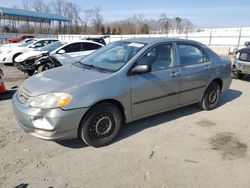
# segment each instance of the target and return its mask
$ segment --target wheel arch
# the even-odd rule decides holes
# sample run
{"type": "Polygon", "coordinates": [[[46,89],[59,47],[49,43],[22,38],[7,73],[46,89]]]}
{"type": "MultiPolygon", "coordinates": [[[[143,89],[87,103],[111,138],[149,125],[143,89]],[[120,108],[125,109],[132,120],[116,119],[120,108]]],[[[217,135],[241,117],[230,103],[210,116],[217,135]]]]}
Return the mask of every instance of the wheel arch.
{"type": "Polygon", "coordinates": [[[15,62],[14,59],[20,55],[24,53],[19,52],[15,54],[14,54],[12,58],[12,60],[13,64],[15,62]]]}
{"type": "Polygon", "coordinates": [[[93,107],[102,103],[110,103],[116,106],[117,106],[120,111],[122,115],[122,122],[125,123],[126,121],[126,116],[125,109],[121,102],[117,100],[113,99],[104,99],[102,100],[97,102],[92,105],[91,106],[83,116],[78,127],[78,133],[79,135],[79,130],[82,122],[88,113],[93,107]]]}
{"type": "Polygon", "coordinates": [[[220,78],[215,78],[214,81],[213,79],[209,85],[214,82],[218,84],[220,87],[221,92],[222,91],[223,85],[223,80],[220,78]]]}

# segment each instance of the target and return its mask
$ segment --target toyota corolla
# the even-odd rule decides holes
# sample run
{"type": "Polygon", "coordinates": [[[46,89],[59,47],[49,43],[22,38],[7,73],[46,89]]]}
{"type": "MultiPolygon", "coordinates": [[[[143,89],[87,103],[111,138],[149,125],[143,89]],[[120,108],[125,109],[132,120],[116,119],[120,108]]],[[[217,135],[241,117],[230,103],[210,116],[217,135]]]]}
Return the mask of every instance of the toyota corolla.
{"type": "Polygon", "coordinates": [[[67,139],[79,137],[87,144],[96,147],[104,146],[112,141],[119,134],[123,124],[159,113],[195,103],[199,104],[202,109],[211,110],[217,106],[222,92],[229,88],[231,81],[231,66],[230,61],[223,59],[203,44],[194,41],[177,39],[157,38],[139,38],[111,43],[78,62],[41,73],[26,80],[13,97],[13,106],[17,121],[25,131],[36,137],[48,140],[67,139]]]}

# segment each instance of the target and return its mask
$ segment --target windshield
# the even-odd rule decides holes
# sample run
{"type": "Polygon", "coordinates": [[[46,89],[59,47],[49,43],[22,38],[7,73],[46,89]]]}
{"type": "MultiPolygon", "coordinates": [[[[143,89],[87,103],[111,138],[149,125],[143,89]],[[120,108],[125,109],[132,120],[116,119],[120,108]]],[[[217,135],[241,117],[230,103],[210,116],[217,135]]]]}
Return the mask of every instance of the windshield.
{"type": "Polygon", "coordinates": [[[55,42],[40,48],[38,48],[38,51],[46,51],[50,52],[60,47],[65,44],[67,43],[65,42],[57,41],[59,42],[55,42]]]}
{"type": "Polygon", "coordinates": [[[36,40],[33,40],[29,41],[20,45],[20,46],[25,47],[26,47],[31,44],[35,42],[36,42],[36,40]]]}
{"type": "Polygon", "coordinates": [[[84,65],[94,67],[105,70],[111,72],[115,72],[121,68],[123,66],[134,56],[146,45],[142,43],[141,43],[122,41],[118,41],[120,42],[115,42],[108,45],[100,49],[81,60],[80,63],[84,65]]]}
{"type": "Polygon", "coordinates": [[[238,59],[241,61],[243,61],[250,62],[250,53],[242,52],[240,53],[239,53],[238,57],[239,55],[238,59]]]}

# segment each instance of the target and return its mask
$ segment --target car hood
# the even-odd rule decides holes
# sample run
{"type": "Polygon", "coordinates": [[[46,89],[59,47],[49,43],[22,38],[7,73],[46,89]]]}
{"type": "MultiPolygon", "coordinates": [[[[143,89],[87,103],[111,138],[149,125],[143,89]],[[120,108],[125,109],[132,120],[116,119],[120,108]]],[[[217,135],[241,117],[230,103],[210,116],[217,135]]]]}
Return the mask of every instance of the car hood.
{"type": "Polygon", "coordinates": [[[80,88],[82,89],[83,87],[88,85],[92,83],[100,81],[110,76],[110,74],[99,72],[95,70],[89,70],[77,67],[71,64],[71,65],[62,66],[57,68],[46,71],[31,77],[25,81],[23,85],[24,89],[28,92],[33,96],[36,96],[48,93],[55,92],[67,92],[72,94],[75,91],[80,88]]]}
{"type": "Polygon", "coordinates": [[[22,62],[26,60],[31,58],[35,58],[43,54],[44,53],[48,52],[46,51],[29,51],[27,52],[26,52],[18,56],[15,60],[17,62],[22,62]]]}
{"type": "Polygon", "coordinates": [[[10,44],[5,44],[0,47],[3,47],[4,48],[17,47],[22,44],[18,43],[12,43],[10,44]]]}

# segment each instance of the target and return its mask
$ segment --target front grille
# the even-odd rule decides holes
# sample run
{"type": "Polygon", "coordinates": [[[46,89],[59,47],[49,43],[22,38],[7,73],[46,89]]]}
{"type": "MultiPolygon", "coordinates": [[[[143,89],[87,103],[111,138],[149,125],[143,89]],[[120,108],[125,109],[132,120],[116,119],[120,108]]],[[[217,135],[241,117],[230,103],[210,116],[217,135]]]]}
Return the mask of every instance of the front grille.
{"type": "Polygon", "coordinates": [[[31,98],[31,96],[27,90],[22,87],[21,87],[18,93],[19,100],[23,103],[28,103],[26,102],[30,100],[29,99],[31,98]]]}

